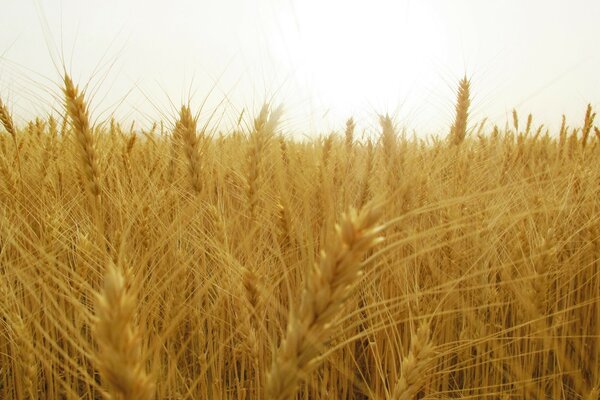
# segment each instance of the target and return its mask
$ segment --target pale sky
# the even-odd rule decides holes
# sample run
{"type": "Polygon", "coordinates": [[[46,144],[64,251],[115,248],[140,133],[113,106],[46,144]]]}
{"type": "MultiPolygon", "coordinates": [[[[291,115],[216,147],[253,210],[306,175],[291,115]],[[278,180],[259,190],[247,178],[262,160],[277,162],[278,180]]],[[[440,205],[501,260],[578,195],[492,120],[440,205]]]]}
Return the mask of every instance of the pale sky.
{"type": "Polygon", "coordinates": [[[571,125],[581,124],[587,103],[600,108],[600,0],[505,0],[373,0],[369,1],[335,0],[172,0],[168,1],[132,0],[4,0],[0,17],[0,95],[20,121],[58,107],[60,72],[53,64],[64,61],[75,80],[88,85],[92,114],[99,121],[114,113],[123,121],[135,120],[143,126],[159,118],[172,118],[176,109],[189,98],[196,109],[208,98],[200,118],[207,118],[216,107],[211,126],[233,127],[243,109],[247,119],[254,116],[266,99],[285,106],[283,129],[306,135],[343,129],[345,120],[352,115],[362,128],[376,129],[378,113],[391,113],[400,125],[423,134],[446,134],[452,119],[455,86],[465,72],[472,80],[473,124],[485,117],[503,126],[514,107],[524,121],[531,111],[535,124],[557,127],[563,112],[571,125]]]}

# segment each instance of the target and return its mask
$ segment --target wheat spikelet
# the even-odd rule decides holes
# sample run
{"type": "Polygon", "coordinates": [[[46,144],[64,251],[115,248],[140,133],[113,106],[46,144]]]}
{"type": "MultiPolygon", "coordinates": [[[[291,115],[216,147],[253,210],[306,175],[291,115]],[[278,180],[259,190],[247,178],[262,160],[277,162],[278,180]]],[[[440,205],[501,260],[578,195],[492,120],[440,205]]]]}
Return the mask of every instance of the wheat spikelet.
{"type": "Polygon", "coordinates": [[[591,131],[596,114],[596,113],[592,111],[592,107],[591,104],[588,104],[584,120],[584,124],[582,128],[582,147],[586,148],[585,147],[587,143],[590,131],[591,131]]]}
{"type": "Polygon", "coordinates": [[[369,200],[371,186],[370,181],[373,169],[374,151],[372,143],[370,139],[367,144],[367,157],[366,164],[363,176],[358,204],[361,209],[366,205],[369,200]]]}
{"type": "Polygon", "coordinates": [[[513,126],[515,130],[515,133],[518,134],[519,132],[519,120],[518,113],[516,109],[513,109],[512,112],[513,126]]]}
{"type": "Polygon", "coordinates": [[[278,216],[277,221],[280,245],[281,245],[282,249],[286,249],[290,246],[292,242],[292,238],[291,217],[289,214],[289,206],[283,205],[288,202],[280,198],[280,200],[277,204],[277,214],[278,216]]]}
{"type": "Polygon", "coordinates": [[[526,136],[528,136],[530,133],[532,125],[533,119],[533,117],[531,113],[527,116],[526,127],[524,134],[526,136]]]}
{"type": "Polygon", "coordinates": [[[430,329],[428,324],[424,324],[419,327],[416,334],[412,335],[411,343],[409,352],[407,356],[403,358],[400,369],[401,374],[394,387],[391,398],[393,400],[413,400],[427,379],[425,374],[434,356],[434,350],[430,336],[430,329]]]}
{"type": "Polygon", "coordinates": [[[17,167],[20,174],[21,172],[20,155],[20,147],[17,140],[17,133],[15,125],[11,115],[6,105],[5,105],[0,98],[0,121],[6,130],[11,136],[16,151],[16,155],[17,167]]]}
{"type": "Polygon", "coordinates": [[[98,347],[97,359],[99,364],[98,368],[102,376],[110,385],[118,395],[125,399],[149,400],[154,398],[154,384],[145,371],[145,359],[142,350],[141,335],[135,323],[135,310],[136,300],[130,292],[124,275],[115,265],[111,263],[106,274],[104,282],[104,288],[98,296],[96,308],[96,317],[94,329],[95,337],[98,347]]]}
{"type": "Polygon", "coordinates": [[[196,130],[196,120],[192,115],[189,106],[182,106],[180,111],[179,120],[177,121],[175,129],[177,137],[182,141],[184,152],[188,161],[188,169],[192,188],[198,195],[202,190],[202,167],[199,140],[196,130]]]}
{"type": "Polygon", "coordinates": [[[347,157],[350,158],[354,141],[354,133],[356,125],[352,117],[346,121],[345,138],[345,147],[346,149],[347,157]]]}
{"type": "Polygon", "coordinates": [[[90,125],[88,108],[85,102],[83,92],[80,93],[78,87],[75,86],[69,76],[65,73],[64,80],[65,107],[70,118],[76,137],[81,158],[84,173],[87,180],[87,187],[94,201],[100,201],[101,192],[100,185],[100,171],[96,148],[95,138],[90,125]]]}
{"type": "Polygon", "coordinates": [[[264,104],[258,116],[254,122],[254,129],[251,134],[250,139],[250,147],[246,155],[247,163],[246,193],[248,208],[248,214],[250,219],[254,219],[256,215],[256,211],[259,204],[260,176],[266,149],[275,131],[283,109],[280,105],[277,109],[270,111],[269,104],[264,104]]]}
{"type": "Polygon", "coordinates": [[[396,162],[397,155],[399,152],[397,148],[398,139],[394,125],[390,116],[386,114],[385,116],[379,115],[379,121],[381,128],[381,143],[384,161],[385,175],[386,182],[389,193],[394,193],[398,186],[400,178],[399,173],[400,166],[396,162]]]}
{"type": "Polygon", "coordinates": [[[285,171],[289,170],[290,164],[290,160],[288,152],[288,148],[285,137],[284,138],[281,134],[278,139],[279,143],[280,152],[280,156],[284,167],[287,170],[285,171]]]}
{"type": "Polygon", "coordinates": [[[52,114],[51,116],[50,114],[48,121],[48,131],[51,137],[51,138],[56,139],[58,136],[58,128],[57,121],[52,114]]]}
{"type": "Polygon", "coordinates": [[[455,111],[455,120],[451,130],[451,139],[454,144],[457,145],[463,142],[466,136],[470,102],[470,81],[465,77],[460,80],[457,95],[455,111]]]}
{"type": "Polygon", "coordinates": [[[258,323],[258,315],[260,303],[260,292],[258,283],[259,279],[255,272],[250,269],[246,268],[242,268],[242,282],[244,289],[245,297],[249,306],[252,323],[256,327],[258,323]]]}
{"type": "Polygon", "coordinates": [[[385,162],[388,167],[391,167],[393,163],[393,158],[395,154],[396,150],[397,138],[396,131],[394,125],[390,116],[386,114],[385,116],[381,115],[379,117],[379,121],[381,128],[381,143],[384,156],[385,162]]]}
{"type": "Polygon", "coordinates": [[[325,345],[331,333],[331,329],[348,296],[362,273],[361,257],[382,240],[380,235],[382,227],[378,225],[379,211],[373,208],[369,208],[358,214],[353,209],[342,218],[341,224],[337,226],[337,237],[334,243],[329,243],[326,250],[322,252],[319,261],[312,270],[302,294],[300,307],[297,313],[290,313],[286,333],[275,355],[267,380],[267,398],[274,400],[289,399],[295,392],[298,381],[315,367],[315,359],[320,352],[321,346],[325,345]]]}
{"type": "Polygon", "coordinates": [[[131,158],[131,154],[132,150],[138,136],[134,133],[131,134],[124,147],[122,153],[123,166],[129,177],[131,180],[132,171],[131,158]]]}
{"type": "Polygon", "coordinates": [[[0,154],[0,171],[4,177],[5,185],[8,190],[14,190],[17,186],[18,182],[17,177],[14,172],[14,170],[7,160],[4,154],[0,154]]]}
{"type": "Polygon", "coordinates": [[[564,114],[562,115],[561,126],[559,132],[559,156],[563,154],[567,141],[567,132],[568,128],[566,125],[566,117],[564,114]]]}
{"type": "Polygon", "coordinates": [[[11,136],[16,146],[16,129],[14,123],[6,105],[5,105],[0,98],[0,121],[6,130],[11,136]]]}

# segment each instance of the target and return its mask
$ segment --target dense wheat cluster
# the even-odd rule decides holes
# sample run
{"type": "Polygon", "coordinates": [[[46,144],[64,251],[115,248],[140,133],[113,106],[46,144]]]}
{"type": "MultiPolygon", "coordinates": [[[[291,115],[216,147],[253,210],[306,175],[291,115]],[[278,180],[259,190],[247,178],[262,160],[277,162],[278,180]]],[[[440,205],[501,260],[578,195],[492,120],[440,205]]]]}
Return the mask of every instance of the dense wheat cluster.
{"type": "Polygon", "coordinates": [[[591,106],[572,129],[565,122],[558,133],[533,126],[531,115],[522,127],[515,111],[511,125],[501,129],[469,121],[470,80],[460,80],[454,123],[441,139],[406,136],[388,116],[381,116],[381,135],[359,136],[351,118],[342,133],[301,141],[290,139],[281,125],[282,109],[265,106],[247,128],[222,134],[201,126],[194,109],[184,104],[177,120],[145,132],[124,129],[116,122],[93,125],[87,95],[65,75],[61,116],[40,118],[20,128],[14,124],[4,98],[0,112],[0,234],[0,399],[433,399],[466,398],[515,399],[598,399],[600,382],[600,136],[591,106]]]}

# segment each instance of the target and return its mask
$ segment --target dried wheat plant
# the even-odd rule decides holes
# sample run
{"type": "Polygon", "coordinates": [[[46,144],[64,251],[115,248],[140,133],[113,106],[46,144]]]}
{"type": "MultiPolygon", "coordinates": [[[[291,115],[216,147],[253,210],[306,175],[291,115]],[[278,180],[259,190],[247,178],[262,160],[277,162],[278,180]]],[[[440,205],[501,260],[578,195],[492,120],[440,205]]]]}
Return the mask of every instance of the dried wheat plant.
{"type": "Polygon", "coordinates": [[[370,122],[351,117],[338,131],[294,138],[280,108],[267,104],[254,115],[234,109],[229,119],[236,124],[229,132],[202,122],[211,117],[188,104],[176,109],[172,120],[130,124],[109,115],[96,116],[92,94],[64,74],[54,114],[23,122],[9,111],[5,96],[0,104],[0,340],[0,399],[351,399],[597,399],[600,378],[600,133],[591,104],[578,122],[563,117],[560,130],[548,130],[531,115],[515,110],[503,129],[471,115],[471,80],[458,81],[452,126],[442,137],[407,136],[403,121],[380,115],[375,129],[359,132],[357,127],[370,122]]]}

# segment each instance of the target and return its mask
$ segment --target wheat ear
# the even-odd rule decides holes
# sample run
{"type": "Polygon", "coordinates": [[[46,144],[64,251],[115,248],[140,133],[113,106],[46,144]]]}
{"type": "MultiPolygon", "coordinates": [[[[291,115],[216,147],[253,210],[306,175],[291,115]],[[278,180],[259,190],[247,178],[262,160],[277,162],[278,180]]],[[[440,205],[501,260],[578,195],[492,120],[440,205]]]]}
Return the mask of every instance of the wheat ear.
{"type": "Polygon", "coordinates": [[[584,124],[582,130],[582,147],[586,146],[590,131],[591,131],[596,114],[596,113],[592,111],[592,107],[591,104],[588,104],[584,120],[584,124]]]}
{"type": "Polygon", "coordinates": [[[190,178],[191,180],[191,186],[196,193],[201,193],[202,189],[202,167],[199,142],[199,138],[196,132],[196,120],[192,115],[189,106],[182,106],[180,113],[179,120],[176,124],[175,128],[177,135],[182,141],[185,153],[188,160],[190,178]]]}
{"type": "Polygon", "coordinates": [[[356,125],[352,117],[351,117],[346,121],[345,138],[345,144],[346,152],[349,159],[351,155],[354,142],[354,133],[356,125]]]}
{"type": "Polygon", "coordinates": [[[96,152],[96,145],[89,119],[89,111],[84,99],[84,93],[79,91],[69,76],[65,74],[64,81],[65,108],[73,126],[81,156],[81,159],[88,185],[88,189],[90,193],[95,200],[99,200],[101,191],[100,188],[100,171],[98,159],[96,152]]]}
{"type": "Polygon", "coordinates": [[[297,313],[290,312],[286,333],[275,356],[267,378],[267,398],[274,400],[289,399],[294,395],[298,382],[318,364],[317,357],[328,339],[338,316],[352,290],[362,273],[362,256],[382,240],[381,233],[382,227],[377,224],[380,214],[379,210],[369,208],[358,214],[354,209],[344,215],[340,224],[336,226],[337,237],[321,254],[319,261],[313,267],[302,294],[300,307],[297,313]]]}
{"type": "Polygon", "coordinates": [[[247,164],[246,189],[246,193],[248,209],[248,214],[251,220],[255,219],[260,200],[261,174],[265,158],[265,152],[267,151],[269,143],[274,135],[280,118],[282,114],[282,105],[272,111],[268,104],[264,104],[258,116],[254,122],[254,128],[249,138],[250,146],[246,154],[247,164]]]}
{"type": "Polygon", "coordinates": [[[130,293],[124,274],[112,263],[108,269],[104,282],[104,287],[97,300],[95,328],[95,336],[98,346],[97,358],[101,375],[121,398],[131,400],[149,400],[154,398],[154,385],[150,377],[146,373],[140,333],[135,323],[135,297],[130,293]]]}
{"type": "Polygon", "coordinates": [[[14,144],[15,148],[17,165],[20,173],[21,169],[19,151],[19,147],[16,135],[16,128],[14,122],[6,105],[5,105],[0,98],[0,121],[8,133],[10,134],[14,144]]]}
{"type": "Polygon", "coordinates": [[[434,354],[434,349],[430,337],[430,329],[428,324],[424,324],[419,327],[416,334],[412,336],[410,350],[407,356],[403,358],[400,369],[401,374],[394,387],[391,400],[407,400],[414,399],[420,390],[425,379],[425,373],[433,358],[434,354]]]}
{"type": "Polygon", "coordinates": [[[455,120],[451,130],[451,139],[453,143],[457,145],[463,142],[466,136],[469,110],[470,104],[470,80],[465,77],[460,80],[457,95],[455,116],[455,120]]]}
{"type": "Polygon", "coordinates": [[[6,130],[11,136],[16,145],[16,129],[13,121],[8,109],[0,98],[0,121],[6,130]]]}

